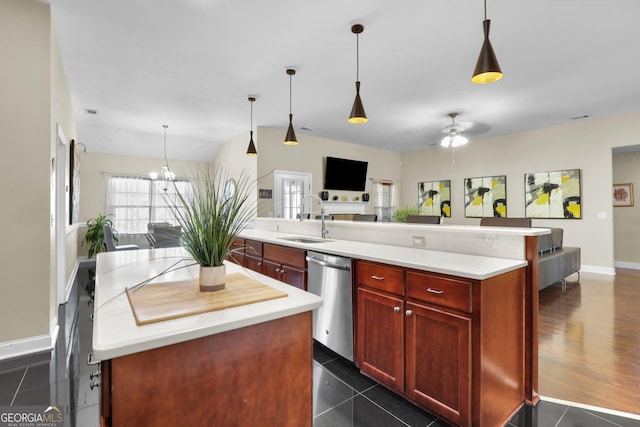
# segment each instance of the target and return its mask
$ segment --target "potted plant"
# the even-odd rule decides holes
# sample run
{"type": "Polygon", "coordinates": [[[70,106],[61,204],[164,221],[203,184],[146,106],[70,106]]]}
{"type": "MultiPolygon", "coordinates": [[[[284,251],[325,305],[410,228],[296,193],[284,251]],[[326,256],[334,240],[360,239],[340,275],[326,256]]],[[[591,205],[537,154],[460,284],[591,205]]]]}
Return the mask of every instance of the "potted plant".
{"type": "MultiPolygon", "coordinates": [[[[104,240],[104,226],[107,225],[113,229],[113,221],[106,216],[108,215],[99,214],[96,218],[90,219],[86,222],[88,228],[86,234],[81,243],[83,246],[85,242],[89,244],[88,257],[90,258],[107,249],[104,240]]],[[[117,243],[117,238],[114,232],[114,239],[117,243]]]]}
{"type": "Polygon", "coordinates": [[[173,204],[174,212],[182,229],[181,244],[200,266],[199,285],[201,291],[214,291],[224,289],[226,273],[224,261],[232,251],[233,242],[254,216],[250,200],[252,186],[247,175],[243,173],[234,180],[228,170],[207,168],[198,172],[193,192],[182,194],[177,190],[177,203],[173,204]]]}
{"type": "Polygon", "coordinates": [[[417,205],[409,205],[402,208],[397,209],[393,214],[393,218],[395,222],[402,222],[402,223],[406,222],[407,216],[412,215],[419,215],[422,210],[421,206],[417,205]]]}

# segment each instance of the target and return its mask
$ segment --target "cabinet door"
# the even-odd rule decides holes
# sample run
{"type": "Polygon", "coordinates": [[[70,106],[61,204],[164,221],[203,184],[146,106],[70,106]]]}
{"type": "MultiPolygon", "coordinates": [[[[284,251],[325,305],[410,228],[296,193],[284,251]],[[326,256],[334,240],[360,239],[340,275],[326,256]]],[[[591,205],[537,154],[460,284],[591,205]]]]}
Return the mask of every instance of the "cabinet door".
{"type": "Polygon", "coordinates": [[[357,307],[357,362],[362,372],[400,393],[404,393],[404,304],[402,299],[396,297],[375,292],[362,288],[358,288],[357,307]]]}
{"type": "Polygon", "coordinates": [[[451,313],[427,306],[407,302],[405,315],[406,323],[406,395],[412,400],[440,415],[462,426],[471,425],[470,411],[471,393],[470,379],[471,373],[471,345],[470,341],[471,318],[451,313]]]}
{"type": "Polygon", "coordinates": [[[262,274],[271,277],[275,279],[280,280],[280,273],[281,265],[278,263],[276,263],[263,259],[262,266],[262,274]]]}
{"type": "Polygon", "coordinates": [[[307,289],[306,282],[306,271],[301,269],[296,268],[286,265],[282,265],[280,270],[281,272],[281,280],[286,283],[301,289],[305,290],[307,289]]]}
{"type": "Polygon", "coordinates": [[[245,257],[244,253],[240,252],[234,252],[236,253],[232,253],[225,259],[239,265],[244,266],[245,264],[245,257]]]}

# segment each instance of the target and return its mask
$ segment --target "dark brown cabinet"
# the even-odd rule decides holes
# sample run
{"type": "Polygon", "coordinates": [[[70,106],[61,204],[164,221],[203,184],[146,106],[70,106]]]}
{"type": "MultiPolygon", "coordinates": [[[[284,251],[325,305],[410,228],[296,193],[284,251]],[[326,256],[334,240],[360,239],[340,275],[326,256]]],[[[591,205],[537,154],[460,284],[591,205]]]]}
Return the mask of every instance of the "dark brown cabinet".
{"type": "Polygon", "coordinates": [[[426,305],[407,302],[405,311],[406,395],[413,401],[433,410],[453,422],[464,425],[470,421],[471,383],[471,347],[470,343],[471,325],[471,317],[454,314],[426,305]]]}
{"type": "Polygon", "coordinates": [[[358,315],[357,324],[358,329],[357,340],[357,359],[361,371],[388,387],[400,393],[404,393],[404,383],[405,379],[404,368],[405,359],[404,350],[404,301],[399,297],[383,294],[364,288],[358,288],[357,311],[358,315]]]}
{"type": "Polygon", "coordinates": [[[266,275],[306,291],[307,287],[307,279],[306,250],[267,243],[263,243],[263,250],[262,273],[266,275]]]}
{"type": "Polygon", "coordinates": [[[122,356],[101,362],[100,414],[102,426],[245,426],[274,425],[292,427],[311,426],[313,417],[311,311],[162,347],[122,356]],[[185,363],[185,355],[189,356],[189,363],[185,363]]]}
{"type": "Polygon", "coordinates": [[[366,261],[357,261],[356,266],[357,287],[356,363],[362,372],[419,405],[457,425],[466,426],[492,426],[504,424],[524,401],[524,372],[523,353],[524,331],[524,268],[483,280],[474,280],[412,270],[366,261]]]}

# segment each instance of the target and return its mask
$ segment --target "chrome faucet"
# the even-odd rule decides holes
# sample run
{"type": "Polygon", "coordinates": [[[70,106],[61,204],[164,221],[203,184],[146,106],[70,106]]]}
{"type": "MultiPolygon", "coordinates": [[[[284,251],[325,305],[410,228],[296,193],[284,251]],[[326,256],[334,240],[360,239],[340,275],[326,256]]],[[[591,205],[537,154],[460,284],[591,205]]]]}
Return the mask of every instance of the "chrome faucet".
{"type": "MultiPolygon", "coordinates": [[[[315,195],[308,195],[302,198],[299,217],[301,222],[303,221],[303,215],[305,214],[304,209],[304,203],[306,199],[311,198],[316,198],[319,202],[321,206],[320,212],[321,224],[321,237],[325,239],[330,231],[326,228],[325,219],[325,210],[323,200],[319,196],[315,195]]],[[[310,210],[309,214],[313,213],[310,210]]]]}

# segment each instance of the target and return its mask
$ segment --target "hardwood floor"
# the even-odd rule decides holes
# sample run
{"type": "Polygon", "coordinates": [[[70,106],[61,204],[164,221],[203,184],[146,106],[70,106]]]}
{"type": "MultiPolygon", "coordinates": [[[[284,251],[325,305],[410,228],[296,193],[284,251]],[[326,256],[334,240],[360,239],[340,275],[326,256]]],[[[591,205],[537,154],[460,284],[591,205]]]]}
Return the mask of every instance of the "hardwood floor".
{"type": "MultiPolygon", "coordinates": [[[[541,395],[640,415],[638,399],[640,395],[640,271],[618,269],[616,277],[590,273],[581,273],[580,283],[567,282],[566,293],[562,292],[561,286],[557,284],[540,291],[539,344],[539,386],[541,395]]],[[[569,278],[576,281],[577,274],[569,278]]]]}

